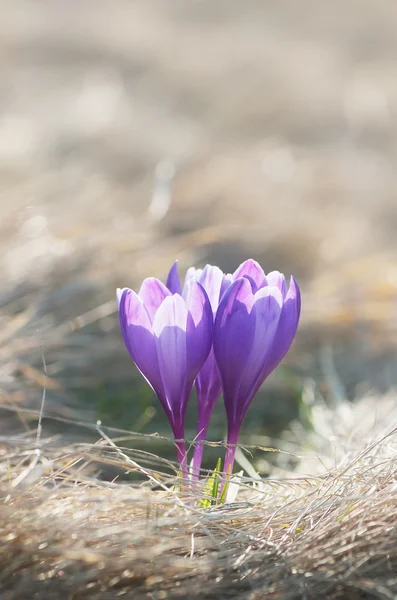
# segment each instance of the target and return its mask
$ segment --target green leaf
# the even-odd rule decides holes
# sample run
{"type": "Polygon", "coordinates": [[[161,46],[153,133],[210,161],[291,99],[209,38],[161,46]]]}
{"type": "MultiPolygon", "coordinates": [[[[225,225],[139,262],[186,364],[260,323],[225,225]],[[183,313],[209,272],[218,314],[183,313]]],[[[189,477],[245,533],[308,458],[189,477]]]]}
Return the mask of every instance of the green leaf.
{"type": "Polygon", "coordinates": [[[221,479],[220,475],[221,467],[221,460],[219,457],[215,468],[207,480],[203,490],[204,494],[204,498],[201,499],[200,506],[203,507],[208,507],[216,505],[218,501],[219,484],[221,479]]]}
{"type": "Polygon", "coordinates": [[[226,474],[225,480],[221,494],[221,496],[219,502],[220,504],[224,504],[226,500],[229,483],[231,476],[231,468],[230,465],[226,474]]]}

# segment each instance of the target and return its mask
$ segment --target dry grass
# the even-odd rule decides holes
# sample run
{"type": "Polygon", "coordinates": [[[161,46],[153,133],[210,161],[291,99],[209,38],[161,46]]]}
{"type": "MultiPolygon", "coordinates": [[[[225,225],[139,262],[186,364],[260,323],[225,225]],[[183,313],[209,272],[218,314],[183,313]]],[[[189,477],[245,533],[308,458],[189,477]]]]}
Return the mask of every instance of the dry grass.
{"type": "Polygon", "coordinates": [[[2,438],[1,468],[0,573],[1,599],[8,600],[28,598],[64,599],[90,598],[241,598],[253,600],[261,598],[395,598],[397,593],[397,483],[396,402],[394,396],[377,400],[365,399],[354,405],[340,404],[331,411],[323,407],[313,409],[314,431],[306,436],[306,448],[294,453],[298,472],[309,469],[311,476],[288,473],[259,482],[243,478],[236,503],[210,509],[197,509],[171,490],[176,477],[174,465],[149,453],[124,448],[126,438],[112,441],[102,430],[98,444],[64,445],[60,439],[37,440],[27,436],[2,438]],[[139,474],[139,481],[129,482],[118,480],[107,482],[98,478],[99,471],[109,468],[120,474],[133,471],[139,474]],[[334,442],[326,431],[334,428],[334,442]]]}

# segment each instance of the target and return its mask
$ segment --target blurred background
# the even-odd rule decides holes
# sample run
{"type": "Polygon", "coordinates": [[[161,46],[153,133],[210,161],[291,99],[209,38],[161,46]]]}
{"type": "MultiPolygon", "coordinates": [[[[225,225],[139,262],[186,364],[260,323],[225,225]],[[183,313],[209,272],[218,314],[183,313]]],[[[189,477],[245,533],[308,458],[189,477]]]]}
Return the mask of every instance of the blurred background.
{"type": "MultiPolygon", "coordinates": [[[[61,417],[65,421],[44,420],[45,431],[86,439],[88,434],[69,423],[75,420],[170,436],[168,425],[155,398],[130,361],[119,334],[114,296],[116,286],[137,287],[145,276],[164,277],[176,257],[182,270],[209,262],[231,272],[246,258],[255,257],[267,271],[276,269],[297,276],[303,295],[302,323],[293,348],[283,364],[264,385],[247,416],[241,442],[275,441],[292,420],[299,419],[310,429],[310,404],[318,398],[331,405],[372,393],[374,400],[397,384],[397,234],[397,4],[384,0],[280,0],[276,2],[227,0],[45,1],[2,3],[0,23],[0,369],[1,434],[36,428],[37,419],[20,410],[41,408],[44,356],[47,370],[45,415],[61,417]]],[[[220,401],[209,434],[214,441],[224,438],[224,412],[220,401]]],[[[187,437],[194,438],[195,406],[191,403],[187,437]]]]}

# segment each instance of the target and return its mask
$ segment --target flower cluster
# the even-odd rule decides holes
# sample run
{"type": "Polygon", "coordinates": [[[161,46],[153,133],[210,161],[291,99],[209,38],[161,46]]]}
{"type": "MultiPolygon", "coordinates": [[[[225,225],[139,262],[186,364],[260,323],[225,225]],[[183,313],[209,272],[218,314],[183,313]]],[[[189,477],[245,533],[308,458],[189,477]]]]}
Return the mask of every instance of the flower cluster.
{"type": "MultiPolygon", "coordinates": [[[[187,404],[194,385],[197,389],[198,409],[197,441],[205,440],[213,407],[222,393],[227,417],[227,447],[223,471],[231,473],[240,429],[250,404],[258,389],[287,353],[295,336],[300,315],[300,293],[296,281],[292,276],[288,289],[284,275],[276,271],[266,274],[255,260],[247,260],[232,274],[225,274],[216,266],[207,265],[204,269],[189,268],[182,288],[176,261],[170,271],[165,285],[156,278],[144,279],[138,294],[127,288],[118,290],[119,315],[122,334],[127,348],[135,364],[156,393],[170,422],[176,442],[179,463],[184,477],[188,477],[187,455],[184,439],[184,427],[187,404]]],[[[197,444],[194,452],[191,477],[198,478],[204,445],[197,444]]]]}

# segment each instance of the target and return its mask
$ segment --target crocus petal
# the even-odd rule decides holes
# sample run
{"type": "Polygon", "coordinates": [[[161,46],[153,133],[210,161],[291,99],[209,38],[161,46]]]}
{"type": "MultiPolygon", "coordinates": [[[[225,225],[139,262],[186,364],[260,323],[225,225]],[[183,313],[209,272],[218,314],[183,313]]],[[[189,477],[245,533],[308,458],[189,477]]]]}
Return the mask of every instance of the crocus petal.
{"type": "Polygon", "coordinates": [[[144,280],[140,288],[138,295],[142,300],[148,313],[151,323],[153,323],[156,313],[163,301],[167,296],[171,296],[171,292],[169,290],[158,278],[151,277],[144,280]]]}
{"type": "Polygon", "coordinates": [[[287,353],[292,343],[296,333],[299,321],[301,309],[301,298],[299,288],[295,279],[291,277],[289,289],[285,298],[272,350],[272,358],[264,365],[263,372],[261,376],[263,380],[275,369],[287,353]]]}
{"type": "Polygon", "coordinates": [[[238,392],[238,397],[237,401],[240,421],[244,418],[247,409],[252,399],[265,378],[263,375],[266,370],[266,365],[273,364],[275,340],[278,333],[278,328],[283,306],[282,296],[281,292],[278,288],[267,286],[259,290],[255,295],[255,300],[253,310],[255,313],[255,333],[251,349],[247,363],[238,392]]]}
{"type": "Polygon", "coordinates": [[[220,299],[221,292],[221,288],[223,283],[224,277],[223,272],[218,267],[210,265],[206,265],[200,274],[197,280],[202,286],[206,292],[208,296],[211,306],[213,313],[215,313],[218,307],[220,299]]]}
{"type": "Polygon", "coordinates": [[[212,347],[209,355],[201,369],[197,377],[196,384],[198,396],[200,403],[200,411],[210,413],[216,401],[222,393],[222,385],[218,367],[216,363],[214,352],[212,347]]]}
{"type": "Polygon", "coordinates": [[[184,286],[189,282],[192,281],[198,281],[199,278],[203,270],[204,269],[198,269],[194,267],[189,267],[187,270],[185,277],[184,286]]]}
{"type": "Polygon", "coordinates": [[[283,274],[277,271],[272,271],[266,275],[267,285],[276,287],[281,291],[283,299],[286,297],[287,289],[285,277],[283,274]]]}
{"type": "Polygon", "coordinates": [[[217,311],[214,328],[214,351],[222,382],[227,413],[229,418],[233,418],[235,411],[235,403],[241,381],[253,343],[255,332],[255,314],[252,310],[254,299],[250,283],[246,278],[239,278],[231,285],[224,295],[217,311]],[[226,399],[230,400],[226,406],[226,399]]]}
{"type": "Polygon", "coordinates": [[[257,288],[252,291],[256,292],[255,291],[263,286],[266,281],[265,273],[259,263],[252,259],[248,259],[239,266],[233,275],[233,279],[235,280],[241,277],[249,277],[255,284],[257,288]]]}
{"type": "Polygon", "coordinates": [[[178,261],[176,260],[173,264],[169,272],[167,277],[166,286],[172,294],[182,294],[182,288],[178,271],[178,261]]]}
{"type": "MultiPolygon", "coordinates": [[[[187,347],[186,384],[192,386],[200,369],[201,369],[209,354],[212,344],[213,316],[209,299],[207,293],[198,282],[192,282],[187,284],[184,291],[188,313],[187,322],[187,339],[186,343],[187,347]]],[[[188,393],[191,393],[189,388],[188,393]]]]}
{"type": "MultiPolygon", "coordinates": [[[[119,303],[119,316],[122,335],[126,346],[133,360],[138,368],[162,401],[164,398],[164,391],[157,358],[156,346],[154,337],[152,333],[150,320],[141,298],[132,290],[126,288],[122,290],[119,303]]],[[[165,405],[165,409],[168,411],[170,407],[165,405]]]]}
{"type": "Polygon", "coordinates": [[[187,360],[186,339],[186,333],[188,314],[186,303],[180,295],[176,294],[165,298],[155,316],[153,323],[153,332],[155,339],[159,367],[166,399],[172,411],[175,423],[179,425],[184,419],[184,412],[187,399],[184,395],[187,360]]]}
{"type": "Polygon", "coordinates": [[[231,274],[225,274],[224,273],[220,291],[220,296],[219,301],[221,300],[224,294],[233,282],[233,275],[231,274]]]}
{"type": "Polygon", "coordinates": [[[128,288],[117,288],[116,292],[116,296],[118,308],[120,306],[120,302],[123,294],[125,290],[128,290],[128,288]]]}

